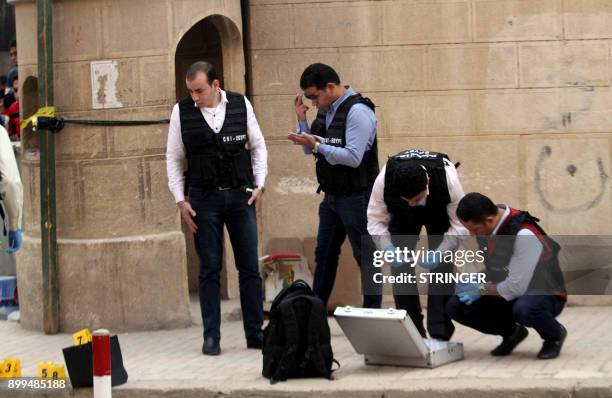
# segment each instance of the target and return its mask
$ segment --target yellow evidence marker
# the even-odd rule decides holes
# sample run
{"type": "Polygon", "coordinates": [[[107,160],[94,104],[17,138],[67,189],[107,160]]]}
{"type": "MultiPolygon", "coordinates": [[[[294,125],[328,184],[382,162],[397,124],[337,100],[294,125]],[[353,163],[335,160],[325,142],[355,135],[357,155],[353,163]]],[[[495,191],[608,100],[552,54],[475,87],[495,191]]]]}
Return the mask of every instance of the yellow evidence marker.
{"type": "Polygon", "coordinates": [[[64,365],[56,364],[52,362],[41,362],[37,364],[38,372],[38,379],[45,379],[58,380],[66,378],[65,373],[65,369],[64,365]]]}
{"type": "Polygon", "coordinates": [[[73,341],[75,346],[87,344],[87,343],[92,342],[92,336],[89,330],[90,329],[83,329],[73,334],[73,341]]]}
{"type": "Polygon", "coordinates": [[[19,359],[13,358],[5,358],[4,362],[0,362],[0,378],[18,378],[22,376],[21,371],[21,363],[19,359]]]}

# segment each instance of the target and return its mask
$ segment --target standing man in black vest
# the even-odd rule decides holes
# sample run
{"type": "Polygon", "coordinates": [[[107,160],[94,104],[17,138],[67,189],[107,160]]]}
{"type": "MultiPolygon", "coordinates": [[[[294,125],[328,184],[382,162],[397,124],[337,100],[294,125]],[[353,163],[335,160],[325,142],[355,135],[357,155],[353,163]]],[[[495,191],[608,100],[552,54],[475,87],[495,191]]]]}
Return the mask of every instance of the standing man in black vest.
{"type": "MultiPolygon", "coordinates": [[[[373,273],[372,263],[366,259],[370,256],[362,245],[362,240],[369,240],[366,211],[373,183],[379,171],[376,138],[377,123],[373,103],[356,92],[349,86],[342,85],[336,71],[328,65],[316,63],[305,68],[300,80],[300,85],[304,95],[318,110],[317,116],[309,129],[306,117],[307,106],[303,102],[301,93],[297,95],[294,103],[298,121],[298,132],[290,134],[288,138],[293,142],[303,146],[305,154],[314,154],[316,161],[316,173],[320,191],[326,193],[319,207],[319,225],[315,255],[316,266],[313,285],[314,292],[327,304],[335,282],[341,246],[348,234],[354,257],[362,271],[362,280],[370,278],[368,271],[373,273]]],[[[363,307],[380,308],[382,297],[379,292],[368,291],[364,288],[363,307]]]]}
{"type": "MultiPolygon", "coordinates": [[[[418,263],[422,267],[442,273],[452,272],[453,264],[441,262],[443,252],[457,249],[468,234],[457,218],[455,212],[457,206],[464,193],[455,167],[445,154],[416,150],[407,150],[389,158],[388,162],[376,179],[368,209],[368,230],[372,236],[379,250],[395,251],[394,243],[410,250],[414,249],[423,226],[427,229],[429,249],[435,251],[418,263]]],[[[454,332],[454,325],[445,311],[446,304],[452,296],[452,286],[433,283],[429,285],[427,311],[427,328],[432,338],[448,341],[454,332]]],[[[426,337],[418,291],[415,284],[394,286],[396,308],[406,310],[422,336],[426,337]]],[[[414,268],[404,264],[392,264],[394,273],[403,272],[414,273],[414,268]]]]}
{"type": "Polygon", "coordinates": [[[567,334],[566,328],[555,319],[561,312],[565,305],[567,297],[564,279],[559,263],[558,255],[560,247],[538,224],[538,220],[527,212],[514,209],[506,205],[496,205],[487,197],[479,193],[468,193],[459,203],[457,214],[463,225],[478,239],[479,247],[484,253],[487,283],[479,285],[467,284],[460,287],[456,296],[448,302],[447,309],[450,316],[460,323],[484,333],[502,336],[502,343],[490,352],[492,356],[508,356],[517,345],[528,336],[527,327],[533,327],[544,341],[537,358],[550,359],[558,357],[567,334]]]}
{"type": "Polygon", "coordinates": [[[262,284],[258,266],[256,209],[261,201],[267,169],[267,152],[263,136],[250,103],[243,95],[222,90],[216,70],[208,62],[196,62],[187,70],[186,83],[190,95],[182,99],[174,106],[171,117],[167,149],[167,169],[170,189],[179,208],[181,216],[194,235],[196,249],[200,258],[199,291],[204,330],[203,354],[216,355],[220,354],[220,276],[223,248],[223,227],[227,227],[239,275],[240,297],[247,348],[262,348],[263,301],[262,284]],[[183,174],[183,162],[186,157],[188,167],[189,202],[184,197],[185,181],[183,174]]]}

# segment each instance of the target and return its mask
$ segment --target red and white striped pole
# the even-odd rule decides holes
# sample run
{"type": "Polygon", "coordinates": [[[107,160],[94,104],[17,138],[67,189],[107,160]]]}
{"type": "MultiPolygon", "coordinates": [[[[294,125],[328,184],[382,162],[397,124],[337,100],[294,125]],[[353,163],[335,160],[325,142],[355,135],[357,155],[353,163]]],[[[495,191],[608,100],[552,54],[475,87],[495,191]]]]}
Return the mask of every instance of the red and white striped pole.
{"type": "Polygon", "coordinates": [[[93,386],[94,398],[111,398],[112,394],[111,389],[111,365],[110,342],[110,334],[108,330],[104,329],[100,329],[93,332],[92,338],[93,350],[93,386]]]}

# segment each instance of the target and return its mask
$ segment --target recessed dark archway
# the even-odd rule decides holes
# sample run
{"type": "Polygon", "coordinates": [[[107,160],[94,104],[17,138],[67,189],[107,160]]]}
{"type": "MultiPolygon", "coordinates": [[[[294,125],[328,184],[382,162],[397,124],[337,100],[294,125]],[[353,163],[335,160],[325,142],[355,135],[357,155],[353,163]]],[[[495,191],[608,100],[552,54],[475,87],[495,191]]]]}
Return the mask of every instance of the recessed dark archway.
{"type": "MultiPolygon", "coordinates": [[[[189,66],[197,61],[205,61],[211,63],[215,68],[220,76],[223,77],[223,59],[221,39],[219,31],[212,22],[213,17],[209,17],[202,20],[192,27],[181,39],[177,47],[175,61],[176,83],[176,95],[177,99],[181,98],[187,94],[184,77],[189,66]]],[[[223,79],[221,83],[223,85],[223,79]]]]}
{"type": "Polygon", "coordinates": [[[175,69],[175,91],[177,99],[186,94],[184,77],[187,69],[194,61],[201,60],[211,62],[219,71],[223,88],[245,94],[245,56],[243,48],[243,40],[241,32],[235,22],[226,16],[215,14],[193,21],[178,40],[176,46],[174,65],[175,69]]]}

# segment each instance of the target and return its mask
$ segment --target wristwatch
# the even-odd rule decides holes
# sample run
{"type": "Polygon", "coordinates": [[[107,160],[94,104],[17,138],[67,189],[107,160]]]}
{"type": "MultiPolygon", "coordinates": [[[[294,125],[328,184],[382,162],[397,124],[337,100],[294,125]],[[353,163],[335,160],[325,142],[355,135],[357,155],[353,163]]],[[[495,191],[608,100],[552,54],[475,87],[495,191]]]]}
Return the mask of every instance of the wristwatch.
{"type": "Polygon", "coordinates": [[[317,154],[318,152],[318,148],[319,150],[320,143],[317,141],[314,146],[312,152],[313,150],[313,153],[317,154]]]}
{"type": "Polygon", "coordinates": [[[256,189],[260,189],[262,194],[265,192],[265,187],[263,186],[255,186],[256,189]]]}

